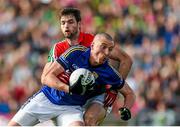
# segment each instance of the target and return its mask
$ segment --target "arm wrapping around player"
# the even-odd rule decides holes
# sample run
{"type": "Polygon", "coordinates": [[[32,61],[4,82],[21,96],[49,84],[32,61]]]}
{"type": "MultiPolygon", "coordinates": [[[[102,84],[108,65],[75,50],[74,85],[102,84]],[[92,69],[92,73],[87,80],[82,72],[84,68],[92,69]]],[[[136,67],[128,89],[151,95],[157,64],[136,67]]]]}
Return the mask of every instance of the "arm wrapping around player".
{"type": "MultiPolygon", "coordinates": [[[[123,79],[127,79],[126,78],[130,70],[133,63],[131,58],[127,53],[120,49],[120,45],[118,44],[116,44],[112,52],[111,53],[110,57],[111,59],[119,62],[120,66],[119,65],[118,71],[123,79]]],[[[112,106],[117,97],[118,94],[116,90],[107,89],[105,96],[104,106],[106,107],[111,106],[112,106]]]]}
{"type": "Polygon", "coordinates": [[[54,62],[47,62],[44,67],[42,73],[41,78],[41,82],[43,85],[43,80],[44,82],[46,75],[49,73],[47,72],[51,70],[47,69],[50,68],[53,63],[54,62]]]}
{"type": "Polygon", "coordinates": [[[119,66],[118,70],[121,75],[123,79],[126,79],[129,72],[133,63],[133,62],[130,56],[125,52],[121,49],[119,44],[116,44],[112,52],[111,51],[110,59],[112,59],[119,62],[120,66],[119,66]]]}
{"type": "Polygon", "coordinates": [[[54,60],[55,60],[55,57],[57,57],[54,50],[57,48],[55,48],[56,44],[52,46],[49,52],[48,56],[48,60],[43,69],[43,71],[41,77],[41,83],[44,84],[43,82],[46,78],[46,76],[50,70],[49,67],[50,69],[52,65],[54,60]]]}

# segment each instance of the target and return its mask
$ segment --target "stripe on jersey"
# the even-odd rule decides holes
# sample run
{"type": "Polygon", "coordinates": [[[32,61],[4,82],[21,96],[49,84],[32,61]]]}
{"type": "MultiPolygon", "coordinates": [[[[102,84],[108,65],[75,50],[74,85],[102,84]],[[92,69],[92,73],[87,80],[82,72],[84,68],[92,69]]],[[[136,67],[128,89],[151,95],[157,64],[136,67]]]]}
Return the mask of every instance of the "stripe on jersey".
{"type": "Polygon", "coordinates": [[[123,78],[120,74],[113,66],[108,63],[108,64],[113,70],[117,75],[119,78],[123,79],[123,78]]]}
{"type": "Polygon", "coordinates": [[[86,47],[82,46],[74,46],[72,47],[68,50],[69,51],[64,54],[63,55],[64,58],[68,57],[69,54],[77,50],[84,51],[87,49],[86,47]]]}
{"type": "Polygon", "coordinates": [[[122,85],[118,88],[120,89],[124,86],[125,82],[125,81],[118,71],[111,65],[108,63],[109,65],[117,75],[120,79],[121,80],[120,85],[122,85]]]}

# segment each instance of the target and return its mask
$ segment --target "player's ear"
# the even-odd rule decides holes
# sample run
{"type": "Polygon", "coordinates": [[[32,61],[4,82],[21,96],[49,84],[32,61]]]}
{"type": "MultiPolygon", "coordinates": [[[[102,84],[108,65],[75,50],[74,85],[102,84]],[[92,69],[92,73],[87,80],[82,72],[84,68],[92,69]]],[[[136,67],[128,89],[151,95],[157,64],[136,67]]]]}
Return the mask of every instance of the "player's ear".
{"type": "Polygon", "coordinates": [[[79,20],[78,25],[81,26],[81,21],[80,22],[79,20]]]}
{"type": "Polygon", "coordinates": [[[91,50],[94,46],[94,42],[92,42],[91,45],[91,50]]]}
{"type": "Polygon", "coordinates": [[[81,30],[81,22],[79,20],[78,24],[78,28],[80,32],[81,30]]]}

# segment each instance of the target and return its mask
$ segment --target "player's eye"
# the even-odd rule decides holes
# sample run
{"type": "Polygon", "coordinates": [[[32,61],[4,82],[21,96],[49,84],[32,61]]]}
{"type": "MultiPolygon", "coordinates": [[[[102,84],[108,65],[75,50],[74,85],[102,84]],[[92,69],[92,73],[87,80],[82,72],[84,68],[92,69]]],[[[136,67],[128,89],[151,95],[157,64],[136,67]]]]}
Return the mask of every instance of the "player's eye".
{"type": "Polygon", "coordinates": [[[61,25],[64,25],[66,23],[63,21],[61,21],[61,25]]]}
{"type": "Polygon", "coordinates": [[[67,23],[72,24],[75,22],[72,20],[71,20],[67,23]]]}
{"type": "Polygon", "coordinates": [[[109,48],[110,53],[113,49],[114,48],[109,48]]]}
{"type": "Polygon", "coordinates": [[[105,45],[101,45],[101,49],[106,49],[106,46],[105,45]]]}

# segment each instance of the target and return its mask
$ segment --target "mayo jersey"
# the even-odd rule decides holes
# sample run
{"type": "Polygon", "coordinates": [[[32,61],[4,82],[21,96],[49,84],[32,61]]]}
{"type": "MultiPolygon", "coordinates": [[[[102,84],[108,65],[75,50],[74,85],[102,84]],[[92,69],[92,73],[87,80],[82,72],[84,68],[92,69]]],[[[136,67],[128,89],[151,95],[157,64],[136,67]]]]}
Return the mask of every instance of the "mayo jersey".
{"type": "MultiPolygon", "coordinates": [[[[51,49],[48,56],[48,62],[51,62],[55,60],[63,53],[69,48],[72,46],[68,43],[68,40],[64,39],[65,40],[55,43],[54,45],[51,49]]],[[[86,47],[90,47],[91,44],[94,38],[94,35],[88,33],[80,32],[78,39],[78,40],[79,45],[82,45],[86,47]]]]}
{"type": "Polygon", "coordinates": [[[51,88],[47,86],[42,87],[42,91],[51,102],[55,104],[62,105],[84,105],[85,103],[88,99],[97,95],[99,95],[105,92],[105,86],[106,84],[110,84],[113,88],[114,87],[122,88],[124,84],[124,81],[118,74],[108,63],[108,61],[107,60],[104,64],[94,67],[96,66],[91,66],[89,62],[91,48],[86,48],[83,46],[73,46],[60,56],[57,60],[57,62],[63,66],[65,70],[71,71],[71,72],[77,69],[78,68],[85,68],[90,70],[94,75],[96,79],[95,82],[95,86],[84,95],[79,95],[73,94],[71,95],[63,91],[60,91],[53,88],[51,88]]]}

